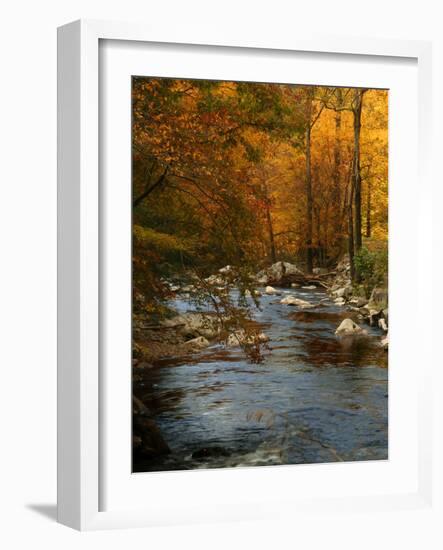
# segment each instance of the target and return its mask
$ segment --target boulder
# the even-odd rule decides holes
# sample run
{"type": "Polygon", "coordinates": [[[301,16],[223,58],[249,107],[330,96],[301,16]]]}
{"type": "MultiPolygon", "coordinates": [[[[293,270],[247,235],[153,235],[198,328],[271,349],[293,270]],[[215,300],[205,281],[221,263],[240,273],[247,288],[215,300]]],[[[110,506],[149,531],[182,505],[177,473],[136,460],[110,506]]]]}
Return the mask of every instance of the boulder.
{"type": "Polygon", "coordinates": [[[362,297],[354,297],[350,299],[349,302],[354,305],[358,308],[364,307],[368,302],[368,301],[366,298],[362,297]]]}
{"type": "Polygon", "coordinates": [[[346,284],[344,288],[344,298],[348,299],[349,298],[351,297],[353,292],[353,288],[351,284],[349,283],[350,284],[346,284]]]}
{"type": "Polygon", "coordinates": [[[280,301],[281,304],[290,305],[298,305],[296,304],[300,301],[296,297],[292,295],[287,295],[289,296],[286,296],[281,300],[280,301]]]}
{"type": "Polygon", "coordinates": [[[277,262],[269,267],[257,273],[256,277],[256,281],[260,284],[271,284],[269,283],[277,284],[281,283],[285,279],[296,276],[303,276],[303,272],[295,265],[288,262],[277,262]]]}
{"type": "Polygon", "coordinates": [[[222,285],[226,282],[225,281],[222,276],[216,275],[211,275],[211,276],[206,278],[205,281],[206,282],[211,285],[216,285],[214,286],[222,285]]]}
{"type": "Polygon", "coordinates": [[[269,295],[279,295],[281,294],[278,290],[271,286],[266,286],[265,291],[266,294],[269,295]]]}
{"type": "Polygon", "coordinates": [[[220,323],[216,316],[199,313],[186,313],[184,314],[178,315],[170,319],[163,321],[162,325],[171,328],[176,328],[184,336],[190,338],[197,338],[198,336],[202,336],[207,339],[211,339],[216,337],[220,331],[220,323]]]}
{"type": "Polygon", "coordinates": [[[261,271],[256,275],[256,277],[255,279],[257,284],[261,285],[265,285],[269,282],[269,278],[267,274],[265,272],[261,271]]]}
{"type": "Polygon", "coordinates": [[[218,272],[221,274],[227,274],[231,272],[233,268],[229,265],[228,265],[224,267],[219,269],[218,272]]]}
{"type": "Polygon", "coordinates": [[[344,305],[346,303],[344,298],[343,297],[339,297],[335,299],[334,302],[337,305],[344,305]]]}
{"type": "Polygon", "coordinates": [[[352,286],[348,283],[343,286],[338,286],[340,287],[334,286],[332,288],[332,296],[336,298],[343,298],[343,300],[345,300],[351,297],[352,293],[352,286]]]}
{"type": "Polygon", "coordinates": [[[352,285],[351,284],[347,284],[344,288],[344,293],[343,297],[346,299],[347,299],[351,298],[353,291],[352,285]]]}
{"type": "Polygon", "coordinates": [[[297,298],[293,295],[289,295],[285,297],[279,302],[282,304],[293,306],[297,306],[303,308],[308,308],[313,307],[313,304],[307,301],[297,298]]]}
{"type": "Polygon", "coordinates": [[[282,273],[284,275],[303,275],[303,272],[294,264],[292,264],[288,262],[278,262],[277,264],[273,264],[273,266],[271,266],[272,270],[276,270],[278,273],[282,273]]]}
{"type": "Polygon", "coordinates": [[[340,273],[346,272],[350,272],[350,259],[348,254],[345,254],[339,262],[337,266],[336,271],[340,273]]]}
{"type": "Polygon", "coordinates": [[[388,351],[389,343],[389,338],[388,333],[381,341],[380,343],[381,347],[387,351],[388,351]]]}
{"type": "Polygon", "coordinates": [[[367,332],[349,318],[344,319],[334,333],[338,336],[346,336],[363,335],[367,332]]]}
{"type": "Polygon", "coordinates": [[[229,347],[233,347],[242,345],[247,344],[254,344],[258,339],[258,342],[263,343],[269,341],[269,337],[262,332],[257,334],[252,334],[248,335],[244,330],[239,330],[229,335],[229,336],[225,344],[229,347]]]}
{"type": "Polygon", "coordinates": [[[388,331],[388,327],[385,319],[384,318],[380,318],[378,321],[378,325],[382,330],[386,332],[388,331]]]}
{"type": "Polygon", "coordinates": [[[337,265],[335,270],[335,275],[332,281],[330,281],[330,287],[332,294],[338,297],[343,297],[347,298],[351,296],[352,292],[352,289],[350,277],[350,265],[349,256],[345,255],[340,261],[337,265]]]}
{"type": "Polygon", "coordinates": [[[207,347],[211,344],[210,343],[205,337],[201,336],[194,338],[185,342],[185,345],[194,348],[198,349],[202,349],[207,347]]]}
{"type": "Polygon", "coordinates": [[[306,286],[302,286],[302,289],[311,290],[317,289],[317,286],[315,285],[308,285],[306,286]]]}

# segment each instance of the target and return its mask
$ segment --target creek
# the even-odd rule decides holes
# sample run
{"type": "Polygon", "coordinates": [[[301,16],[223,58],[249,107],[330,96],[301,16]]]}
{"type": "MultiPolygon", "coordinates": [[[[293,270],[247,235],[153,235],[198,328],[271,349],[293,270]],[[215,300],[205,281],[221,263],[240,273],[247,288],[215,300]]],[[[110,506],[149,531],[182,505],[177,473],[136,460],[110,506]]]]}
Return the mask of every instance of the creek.
{"type": "MultiPolygon", "coordinates": [[[[251,364],[239,349],[216,344],[196,354],[160,360],[137,381],[134,389],[151,411],[172,452],[167,456],[133,465],[135,471],[179,470],[185,469],[388,459],[388,381],[387,354],[379,345],[381,330],[365,326],[369,334],[365,337],[338,339],[333,332],[345,317],[355,318],[355,314],[334,303],[322,289],[279,289],[282,297],[263,295],[260,299],[260,310],[255,310],[254,317],[268,337],[270,350],[260,364],[251,364]],[[288,293],[312,303],[315,307],[303,309],[278,303],[288,293]]],[[[178,297],[171,305],[179,312],[192,311],[193,307],[185,297],[178,297]]]]}

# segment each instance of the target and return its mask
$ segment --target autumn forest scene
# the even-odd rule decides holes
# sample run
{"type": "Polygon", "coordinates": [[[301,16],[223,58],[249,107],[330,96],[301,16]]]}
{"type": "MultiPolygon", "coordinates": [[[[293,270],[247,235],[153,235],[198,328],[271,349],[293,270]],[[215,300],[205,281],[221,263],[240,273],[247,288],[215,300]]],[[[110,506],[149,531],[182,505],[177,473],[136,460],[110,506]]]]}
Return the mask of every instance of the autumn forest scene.
{"type": "Polygon", "coordinates": [[[133,470],[139,472],[388,459],[388,90],[289,84],[132,77],[132,268],[133,470]]]}

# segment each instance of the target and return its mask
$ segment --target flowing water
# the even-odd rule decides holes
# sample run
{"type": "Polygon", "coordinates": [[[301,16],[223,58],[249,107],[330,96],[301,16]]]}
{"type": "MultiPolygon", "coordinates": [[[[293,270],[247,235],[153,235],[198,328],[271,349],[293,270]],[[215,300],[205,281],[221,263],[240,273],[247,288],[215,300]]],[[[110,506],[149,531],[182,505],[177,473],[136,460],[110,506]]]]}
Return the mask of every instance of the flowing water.
{"type": "MultiPolygon", "coordinates": [[[[334,304],[322,290],[289,289],[291,294],[315,304],[313,308],[304,310],[279,303],[281,297],[263,295],[260,299],[260,309],[254,316],[270,339],[270,349],[263,363],[251,364],[238,349],[215,345],[195,355],[161,361],[144,374],[134,389],[151,410],[172,453],[157,460],[133,465],[136,471],[171,470],[202,468],[388,459],[388,382],[387,353],[379,347],[381,331],[367,327],[370,336],[364,338],[339,340],[333,333],[343,318],[354,316],[345,308],[334,304]]],[[[177,299],[173,305],[180,312],[193,310],[187,300],[177,299]]],[[[281,288],[282,296],[289,291],[281,288]]]]}

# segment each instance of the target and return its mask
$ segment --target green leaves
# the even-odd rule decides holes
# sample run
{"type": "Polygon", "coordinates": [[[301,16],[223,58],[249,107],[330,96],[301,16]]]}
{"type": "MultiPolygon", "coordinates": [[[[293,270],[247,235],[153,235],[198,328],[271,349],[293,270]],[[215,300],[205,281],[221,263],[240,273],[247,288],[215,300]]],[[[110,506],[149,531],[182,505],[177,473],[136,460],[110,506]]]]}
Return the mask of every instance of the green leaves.
{"type": "Polygon", "coordinates": [[[378,250],[370,251],[367,247],[363,246],[358,253],[355,254],[354,259],[354,263],[356,270],[360,277],[362,286],[366,296],[368,298],[371,291],[374,287],[385,284],[388,273],[388,252],[387,247],[383,247],[378,250]]]}
{"type": "Polygon", "coordinates": [[[160,232],[150,228],[134,225],[133,228],[133,236],[136,245],[152,249],[162,253],[175,252],[189,252],[194,248],[194,243],[191,241],[178,236],[160,232]]]}

